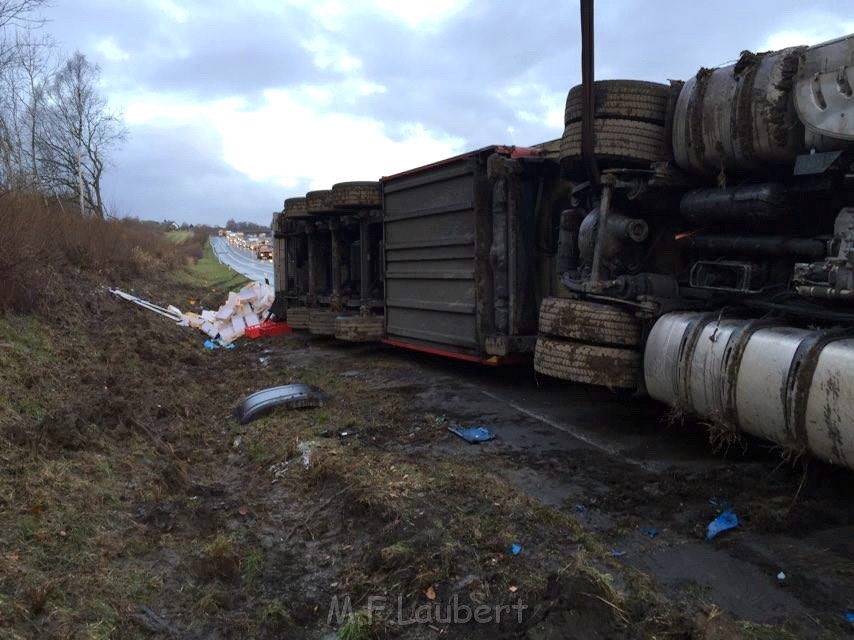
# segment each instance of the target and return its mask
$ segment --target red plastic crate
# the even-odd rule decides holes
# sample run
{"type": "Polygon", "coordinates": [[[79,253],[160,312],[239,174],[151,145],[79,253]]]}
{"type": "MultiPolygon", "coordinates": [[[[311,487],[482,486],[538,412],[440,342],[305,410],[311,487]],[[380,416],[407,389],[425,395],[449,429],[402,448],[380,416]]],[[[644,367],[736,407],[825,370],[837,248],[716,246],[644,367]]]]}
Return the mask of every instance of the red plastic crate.
{"type": "Polygon", "coordinates": [[[258,324],[245,328],[245,336],[251,339],[255,339],[263,337],[273,337],[291,334],[293,329],[285,322],[277,322],[268,320],[258,324]]]}

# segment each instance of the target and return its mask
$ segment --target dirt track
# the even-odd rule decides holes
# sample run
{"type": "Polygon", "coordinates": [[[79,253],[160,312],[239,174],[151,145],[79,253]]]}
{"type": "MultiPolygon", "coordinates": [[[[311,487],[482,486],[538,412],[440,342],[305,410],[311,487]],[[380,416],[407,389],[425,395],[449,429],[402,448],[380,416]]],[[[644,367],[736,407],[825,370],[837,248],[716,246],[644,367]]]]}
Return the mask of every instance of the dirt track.
{"type": "Polygon", "coordinates": [[[448,421],[491,426],[499,438],[494,442],[472,447],[448,434],[427,447],[407,448],[418,455],[463,457],[496,473],[544,504],[569,512],[594,533],[626,564],[651,574],[670,597],[692,597],[714,604],[742,620],[765,624],[794,618],[804,633],[820,633],[820,617],[831,622],[850,606],[854,587],[854,505],[850,500],[851,474],[812,461],[807,464],[782,464],[776,452],[760,441],[743,442],[715,455],[699,425],[671,425],[659,406],[591,387],[569,386],[535,376],[526,366],[498,371],[382,348],[341,348],[310,339],[306,344],[312,356],[358,368],[374,387],[404,396],[409,410],[443,415],[448,421]],[[742,527],[710,543],[704,539],[706,525],[729,502],[742,520],[742,527]],[[393,376],[376,375],[376,359],[402,366],[393,376]]]}

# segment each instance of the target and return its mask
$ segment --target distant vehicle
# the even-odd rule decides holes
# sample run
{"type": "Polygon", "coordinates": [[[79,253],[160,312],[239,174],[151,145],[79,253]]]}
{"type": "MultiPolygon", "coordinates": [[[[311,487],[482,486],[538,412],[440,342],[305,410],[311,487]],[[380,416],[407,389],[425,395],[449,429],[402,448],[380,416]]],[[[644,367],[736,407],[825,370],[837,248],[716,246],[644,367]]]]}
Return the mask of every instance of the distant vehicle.
{"type": "Polygon", "coordinates": [[[258,260],[272,260],[273,256],[272,247],[266,244],[258,244],[255,248],[255,255],[258,260]]]}

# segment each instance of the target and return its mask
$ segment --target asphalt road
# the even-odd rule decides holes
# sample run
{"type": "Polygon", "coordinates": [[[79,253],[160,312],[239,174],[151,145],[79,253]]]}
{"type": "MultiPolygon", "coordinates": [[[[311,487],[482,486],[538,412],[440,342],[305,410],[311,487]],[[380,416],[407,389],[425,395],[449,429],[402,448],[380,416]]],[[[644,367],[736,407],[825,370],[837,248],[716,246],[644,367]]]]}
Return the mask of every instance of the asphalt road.
{"type": "Polygon", "coordinates": [[[270,284],[274,284],[273,265],[271,261],[260,261],[248,250],[235,247],[221,237],[212,237],[210,241],[215,254],[222,263],[227,265],[235,271],[255,281],[262,281],[268,280],[270,284]]]}

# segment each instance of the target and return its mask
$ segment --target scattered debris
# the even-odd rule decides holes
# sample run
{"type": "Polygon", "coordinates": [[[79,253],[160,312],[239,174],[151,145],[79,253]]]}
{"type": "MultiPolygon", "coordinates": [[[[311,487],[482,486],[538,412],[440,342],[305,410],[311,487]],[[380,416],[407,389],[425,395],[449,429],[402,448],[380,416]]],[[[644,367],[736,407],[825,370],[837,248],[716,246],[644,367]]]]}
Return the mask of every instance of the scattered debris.
{"type": "Polygon", "coordinates": [[[587,511],[587,508],[582,504],[574,504],[573,509],[576,513],[583,514],[587,511]]]}
{"type": "Polygon", "coordinates": [[[522,546],[521,545],[517,543],[513,543],[511,546],[511,554],[515,556],[520,554],[522,550],[522,546]]]}
{"type": "Polygon", "coordinates": [[[469,443],[474,444],[489,441],[494,439],[495,435],[489,428],[481,426],[468,427],[450,426],[447,429],[469,443]]]}
{"type": "Polygon", "coordinates": [[[213,350],[222,347],[229,350],[236,348],[237,345],[233,343],[227,343],[223,344],[220,340],[213,340],[207,339],[203,344],[204,348],[208,350],[213,350]]]}
{"type": "Polygon", "coordinates": [[[182,322],[182,315],[179,309],[171,305],[167,308],[161,307],[141,298],[115,288],[113,288],[108,291],[116,296],[153,312],[171,319],[177,322],[182,322]]]}
{"type": "Polygon", "coordinates": [[[425,591],[425,596],[431,601],[436,599],[437,595],[435,590],[433,586],[431,584],[425,591]]]}
{"type": "Polygon", "coordinates": [[[780,571],[777,575],[778,582],[779,581],[785,581],[786,577],[786,574],[782,571],[780,571]]]}
{"type": "Polygon", "coordinates": [[[289,465],[290,461],[288,460],[284,460],[273,464],[268,468],[268,472],[273,475],[275,479],[280,479],[285,477],[287,469],[289,465]]]}
{"type": "Polygon", "coordinates": [[[627,553],[623,550],[616,549],[612,549],[611,554],[614,557],[621,557],[625,555],[627,553]]]}
{"type": "Polygon", "coordinates": [[[719,534],[725,531],[735,528],[739,526],[739,521],[737,516],[731,509],[727,509],[720,514],[708,524],[706,539],[711,541],[719,534]]]}
{"type": "Polygon", "coordinates": [[[224,343],[230,343],[247,333],[247,328],[251,328],[261,324],[261,319],[271,307],[276,294],[272,286],[263,283],[255,282],[247,285],[237,292],[230,292],[225,303],[217,311],[205,310],[198,314],[192,312],[182,313],[182,321],[188,326],[199,329],[212,338],[218,338],[224,343]]]}
{"type": "Polygon", "coordinates": [[[287,324],[267,321],[262,323],[262,319],[272,306],[275,296],[274,288],[266,283],[255,282],[247,285],[237,292],[230,292],[225,303],[217,310],[203,310],[200,314],[193,312],[182,312],[175,306],[162,307],[115,288],[109,290],[111,294],[173,320],[182,326],[198,329],[205,333],[213,340],[218,340],[224,346],[245,335],[251,338],[286,334],[291,331],[287,324]]]}
{"type": "Polygon", "coordinates": [[[318,435],[322,437],[331,437],[336,436],[342,439],[345,439],[356,435],[360,432],[354,429],[348,429],[337,431],[330,429],[323,429],[318,435]]]}
{"type": "Polygon", "coordinates": [[[652,527],[646,527],[641,529],[642,533],[651,539],[655,539],[660,533],[659,529],[652,527]]]}
{"type": "Polygon", "coordinates": [[[293,329],[284,322],[279,322],[267,320],[257,325],[247,325],[245,332],[246,337],[252,339],[257,339],[263,337],[274,337],[291,334],[293,329]]]}
{"type": "Polygon", "coordinates": [[[850,610],[845,612],[844,616],[847,621],[851,623],[854,623],[854,610],[850,610]]]}
{"type": "MultiPolygon", "coordinates": [[[[316,440],[309,440],[298,443],[297,450],[304,469],[309,469],[311,465],[311,459],[312,453],[318,444],[316,440]]],[[[279,479],[284,478],[290,465],[298,458],[294,457],[273,464],[268,468],[268,472],[273,475],[275,479],[279,479]]]]}
{"type": "Polygon", "coordinates": [[[311,385],[297,383],[264,389],[249,395],[242,399],[235,411],[235,418],[241,424],[245,424],[264,415],[275,407],[281,405],[291,408],[303,408],[323,406],[329,398],[319,389],[311,385]]]}
{"type": "Polygon", "coordinates": [[[312,440],[309,441],[304,441],[299,443],[297,448],[300,453],[304,469],[309,469],[311,462],[311,455],[318,442],[312,440]]]}

